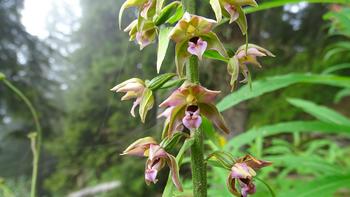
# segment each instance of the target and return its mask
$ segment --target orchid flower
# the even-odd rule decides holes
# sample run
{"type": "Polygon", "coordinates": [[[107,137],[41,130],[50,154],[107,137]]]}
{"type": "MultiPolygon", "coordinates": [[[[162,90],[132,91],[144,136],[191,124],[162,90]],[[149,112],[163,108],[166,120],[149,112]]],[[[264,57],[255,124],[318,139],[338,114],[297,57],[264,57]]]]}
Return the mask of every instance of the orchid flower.
{"type": "Polygon", "coordinates": [[[135,117],[135,109],[138,105],[139,107],[139,112],[141,119],[142,122],[144,122],[148,111],[152,108],[154,103],[154,99],[152,91],[150,89],[146,88],[144,81],[138,78],[132,78],[121,83],[112,88],[111,91],[114,91],[118,93],[121,92],[127,93],[121,98],[122,101],[126,100],[135,99],[135,100],[132,107],[130,112],[133,117],[135,117]]]}
{"type": "Polygon", "coordinates": [[[217,22],[219,22],[222,20],[222,16],[225,16],[229,18],[229,23],[236,22],[239,26],[243,34],[246,34],[247,30],[247,21],[246,17],[242,8],[244,6],[254,6],[254,7],[258,6],[258,5],[255,0],[211,0],[210,3],[213,9],[216,16],[217,22]]]}
{"type": "Polygon", "coordinates": [[[119,14],[119,26],[121,29],[121,21],[124,10],[131,7],[135,7],[138,8],[139,14],[142,18],[148,20],[152,20],[155,15],[159,14],[160,10],[163,5],[164,0],[126,0],[121,7],[119,14]]]}
{"type": "Polygon", "coordinates": [[[171,172],[172,181],[176,187],[179,191],[183,191],[182,185],[181,185],[179,177],[179,171],[177,163],[175,157],[165,151],[164,148],[157,144],[157,142],[151,137],[146,137],[138,140],[131,144],[128,148],[123,151],[122,155],[130,155],[143,156],[148,157],[146,162],[145,173],[145,181],[149,186],[150,182],[155,184],[158,181],[157,176],[158,172],[167,164],[171,172]]]}
{"type": "Polygon", "coordinates": [[[249,193],[250,194],[254,194],[256,190],[255,184],[253,182],[253,177],[257,175],[255,171],[267,166],[271,165],[271,162],[260,160],[258,160],[253,157],[249,155],[247,155],[243,157],[238,159],[234,165],[232,166],[231,171],[227,179],[227,185],[229,189],[230,192],[236,196],[241,197],[247,197],[249,193]],[[239,190],[236,186],[236,181],[238,184],[240,189],[239,190]]]}
{"type": "Polygon", "coordinates": [[[248,44],[248,45],[245,44],[238,48],[238,49],[233,57],[229,60],[228,65],[228,71],[231,76],[231,80],[230,84],[233,88],[238,78],[238,75],[240,70],[244,77],[244,79],[240,82],[244,83],[248,82],[250,75],[247,65],[252,64],[260,68],[262,67],[260,63],[257,61],[257,57],[261,57],[268,56],[275,57],[271,52],[257,45],[252,44],[248,44]]]}
{"type": "Polygon", "coordinates": [[[137,20],[136,18],[130,25],[124,29],[125,32],[129,32],[130,41],[136,40],[136,41],[140,46],[140,50],[141,50],[148,45],[152,43],[156,39],[157,31],[155,24],[151,21],[149,20],[141,19],[137,20]]]}
{"type": "Polygon", "coordinates": [[[171,136],[174,132],[182,130],[182,126],[184,126],[188,129],[192,131],[198,128],[202,121],[202,116],[204,116],[211,120],[216,126],[226,133],[230,133],[223,118],[213,103],[216,97],[221,91],[215,91],[209,90],[199,85],[190,83],[184,83],[180,88],[176,90],[163,102],[158,106],[163,107],[168,107],[160,116],[166,116],[166,131],[168,136],[171,136]]]}
{"type": "Polygon", "coordinates": [[[175,58],[177,69],[178,75],[183,76],[183,68],[185,63],[191,55],[195,55],[201,60],[203,55],[205,51],[209,49],[218,51],[222,56],[227,56],[226,50],[217,36],[212,30],[213,27],[216,23],[216,21],[203,17],[195,15],[192,15],[186,12],[181,19],[172,30],[169,34],[170,39],[176,42],[175,51],[176,51],[175,58]]]}

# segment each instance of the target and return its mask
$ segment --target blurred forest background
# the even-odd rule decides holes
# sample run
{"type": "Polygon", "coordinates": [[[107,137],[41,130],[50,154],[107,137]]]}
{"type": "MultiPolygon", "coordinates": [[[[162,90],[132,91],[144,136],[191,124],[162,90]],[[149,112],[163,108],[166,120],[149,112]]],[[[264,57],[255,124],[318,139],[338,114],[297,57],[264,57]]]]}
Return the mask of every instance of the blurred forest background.
{"type": "MultiPolygon", "coordinates": [[[[144,165],[140,158],[123,157],[119,155],[126,146],[138,138],[149,135],[159,136],[162,124],[155,119],[159,112],[154,109],[145,124],[141,124],[137,118],[132,118],[129,114],[131,103],[120,103],[120,96],[108,91],[112,86],[133,76],[151,80],[156,74],[156,45],[152,45],[141,52],[136,44],[128,41],[128,35],[117,28],[117,15],[123,0],[80,0],[81,15],[77,17],[69,6],[57,1],[47,17],[48,36],[42,39],[28,33],[21,19],[24,0],[0,0],[0,71],[30,99],[38,111],[44,134],[42,157],[40,161],[39,182],[39,196],[65,196],[72,192],[103,183],[117,183],[115,189],[93,196],[159,196],[166,182],[167,170],[160,174],[160,182],[156,185],[146,186],[143,175],[144,165]]],[[[289,86],[240,103],[225,111],[224,115],[232,131],[232,136],[226,136],[228,144],[240,144],[245,152],[255,153],[258,158],[273,160],[277,165],[261,175],[279,195],[305,181],[312,181],[321,176],[320,183],[343,180],[330,173],[340,173],[350,185],[350,150],[349,146],[350,116],[349,77],[349,73],[350,52],[350,23],[349,8],[331,4],[317,4],[299,3],[248,14],[250,41],[272,51],[277,57],[261,60],[264,69],[253,69],[253,81],[264,82],[265,77],[286,76],[291,73],[321,73],[333,65],[343,65],[325,73],[343,76],[343,86],[336,81],[328,84],[321,79],[314,83],[294,83],[289,86]],[[293,130],[285,126],[269,136],[239,141],[229,139],[253,128],[261,128],[282,122],[313,120],[315,116],[323,125],[316,127],[301,125],[293,130]],[[295,163],[287,167],[280,161],[295,163]],[[330,175],[335,178],[322,179],[330,175]]],[[[0,189],[7,190],[17,196],[25,196],[29,193],[32,157],[27,134],[35,129],[28,110],[18,97],[0,83],[0,189]]],[[[220,100],[229,93],[229,80],[224,63],[206,59],[200,76],[208,88],[224,90],[220,100]]],[[[227,48],[236,48],[245,42],[236,24],[219,26],[216,30],[227,48]]],[[[210,196],[227,196],[225,187],[226,173],[218,171],[216,175],[221,174],[222,189],[211,185],[210,196]]],[[[174,72],[173,47],[169,47],[162,72],[174,72]]],[[[197,1],[200,15],[215,18],[208,1],[197,1]]],[[[342,187],[335,195],[350,196],[349,188],[342,187]]],[[[167,96],[167,92],[158,92],[156,99],[157,104],[167,96]]],[[[125,18],[130,22],[135,16],[135,12],[128,11],[125,18]]],[[[264,187],[260,196],[269,196],[264,187]]],[[[209,183],[219,178],[213,173],[209,183]]],[[[181,171],[189,173],[186,164],[181,171]]],[[[258,0],[259,5],[268,1],[258,0]]],[[[258,87],[253,85],[253,92],[258,87]]]]}

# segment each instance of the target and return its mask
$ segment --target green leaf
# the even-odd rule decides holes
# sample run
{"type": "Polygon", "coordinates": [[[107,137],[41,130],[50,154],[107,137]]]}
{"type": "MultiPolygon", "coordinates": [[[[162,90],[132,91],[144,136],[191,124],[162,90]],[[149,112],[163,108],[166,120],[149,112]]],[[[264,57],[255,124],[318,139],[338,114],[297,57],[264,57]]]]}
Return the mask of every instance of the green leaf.
{"type": "Polygon", "coordinates": [[[334,102],[336,103],[340,102],[341,99],[345,97],[350,96],[350,88],[347,88],[343,89],[336,93],[338,94],[335,95],[334,102]]]}
{"type": "Polygon", "coordinates": [[[205,135],[205,139],[209,139],[216,147],[220,147],[221,146],[220,141],[218,134],[214,128],[212,124],[207,118],[203,116],[202,118],[202,122],[200,126],[201,130],[203,131],[205,135]]]}
{"type": "Polygon", "coordinates": [[[344,64],[339,64],[328,68],[321,73],[324,74],[329,74],[334,72],[337,71],[345,69],[350,69],[350,63],[342,63],[344,64]]]}
{"type": "Polygon", "coordinates": [[[306,100],[291,98],[286,100],[293,105],[302,109],[306,112],[320,120],[324,122],[345,125],[350,126],[350,120],[344,116],[333,110],[329,108],[322,106],[317,105],[314,103],[306,100]]]}
{"type": "Polygon", "coordinates": [[[295,84],[299,83],[303,83],[322,84],[340,87],[350,88],[350,77],[345,77],[329,75],[321,75],[317,74],[305,73],[299,74],[294,73],[290,74],[271,77],[253,82],[252,85],[253,89],[252,92],[247,84],[235,92],[232,93],[223,98],[217,105],[219,111],[223,111],[241,102],[264,94],[279,89],[295,84]]]}
{"type": "Polygon", "coordinates": [[[166,23],[173,24],[177,22],[177,21],[181,19],[184,13],[183,5],[181,3],[177,8],[175,12],[166,22],[166,23]]]}
{"type": "Polygon", "coordinates": [[[259,6],[257,7],[249,7],[244,9],[245,13],[251,13],[264,10],[268,10],[269,9],[283,6],[287,4],[295,4],[303,2],[312,3],[345,3],[343,4],[349,3],[349,0],[276,0],[272,1],[267,1],[263,3],[259,4],[259,6]]]}
{"type": "Polygon", "coordinates": [[[222,17],[222,13],[220,4],[219,0],[211,0],[209,1],[212,8],[215,14],[217,22],[219,23],[221,21],[222,17]]]}
{"type": "Polygon", "coordinates": [[[336,190],[340,189],[341,188],[347,188],[349,187],[350,179],[350,174],[340,175],[342,174],[336,174],[328,176],[322,177],[317,178],[317,179],[310,182],[304,182],[298,187],[289,191],[284,191],[278,196],[283,197],[316,197],[314,196],[321,197],[326,197],[333,196],[336,190]]]}
{"type": "Polygon", "coordinates": [[[164,23],[172,17],[176,12],[178,8],[181,4],[180,2],[176,1],[174,1],[166,6],[162,9],[159,15],[156,19],[155,21],[155,25],[158,26],[164,23]]]}
{"type": "Polygon", "coordinates": [[[242,146],[250,143],[260,136],[265,137],[279,134],[284,133],[307,132],[319,133],[336,134],[344,134],[350,137],[350,127],[348,126],[339,125],[331,123],[327,123],[318,121],[293,121],[291,122],[287,122],[264,126],[259,128],[253,128],[248,131],[237,136],[231,140],[226,144],[225,149],[226,150],[233,148],[237,150],[242,146]]]}
{"type": "Polygon", "coordinates": [[[153,91],[158,89],[164,85],[164,84],[170,80],[175,76],[177,75],[173,73],[166,73],[161,75],[160,75],[152,79],[148,84],[148,88],[153,91]]]}
{"type": "Polygon", "coordinates": [[[205,57],[211,59],[219,60],[224,62],[228,62],[229,60],[229,59],[221,55],[218,51],[214,50],[206,50],[203,55],[205,57]]]}
{"type": "Polygon", "coordinates": [[[161,86],[160,89],[165,89],[174,87],[178,87],[181,86],[186,79],[176,79],[174,80],[168,81],[161,86]]]}
{"type": "Polygon", "coordinates": [[[160,71],[161,66],[167,51],[170,39],[169,38],[169,34],[172,28],[168,27],[162,27],[161,29],[160,27],[159,38],[158,46],[157,57],[157,73],[161,72],[160,71]]]}
{"type": "Polygon", "coordinates": [[[0,73],[0,81],[6,78],[5,73],[4,75],[1,71],[0,73]]]}
{"type": "Polygon", "coordinates": [[[342,173],[344,169],[342,169],[342,167],[327,162],[322,158],[314,156],[299,156],[288,155],[284,156],[276,156],[264,157],[264,160],[265,159],[272,162],[275,167],[286,167],[291,169],[300,170],[307,170],[312,171],[313,174],[329,175],[342,173]]]}
{"type": "MultiPolygon", "coordinates": [[[[186,151],[187,150],[190,148],[194,141],[193,138],[187,138],[178,153],[176,157],[176,161],[178,165],[179,169],[181,167],[184,154],[186,151]]],[[[169,174],[168,178],[167,183],[163,192],[162,197],[173,197],[173,193],[175,190],[175,188],[172,182],[171,174],[169,172],[169,174]]]]}

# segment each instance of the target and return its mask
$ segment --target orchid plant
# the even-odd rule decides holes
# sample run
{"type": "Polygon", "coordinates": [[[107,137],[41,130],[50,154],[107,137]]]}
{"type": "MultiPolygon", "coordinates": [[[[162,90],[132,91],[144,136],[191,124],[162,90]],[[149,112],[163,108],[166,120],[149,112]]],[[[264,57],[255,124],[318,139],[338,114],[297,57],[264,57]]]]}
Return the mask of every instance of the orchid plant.
{"type": "Polygon", "coordinates": [[[119,27],[122,28],[122,17],[125,9],[132,7],[137,9],[138,17],[128,25],[124,30],[129,33],[131,41],[135,40],[141,50],[158,40],[157,71],[159,72],[170,40],[175,41],[175,56],[176,74],[172,73],[162,74],[150,80],[145,80],[134,78],[127,80],[112,88],[112,91],[125,93],[121,100],[136,99],[131,109],[131,115],[135,117],[135,109],[138,105],[141,122],[145,122],[147,113],[155,104],[154,95],[157,90],[175,88],[168,98],[158,106],[165,110],[157,117],[165,117],[164,126],[160,144],[152,137],[147,137],[134,141],[121,155],[133,155],[147,157],[145,168],[145,180],[147,184],[158,182],[157,173],[167,165],[170,169],[170,176],[173,183],[178,190],[183,191],[179,174],[179,170],[183,155],[189,148],[191,153],[191,163],[193,187],[193,196],[202,197],[207,195],[207,186],[206,175],[207,165],[211,164],[222,167],[228,170],[227,188],[233,195],[245,197],[249,194],[254,194],[256,189],[253,180],[257,170],[272,163],[257,159],[249,155],[236,159],[229,153],[217,151],[208,154],[208,157],[204,157],[205,153],[209,152],[203,144],[204,133],[202,126],[204,120],[209,121],[224,133],[228,134],[229,130],[223,117],[215,106],[214,102],[220,91],[210,90],[202,86],[199,80],[199,63],[206,58],[210,58],[226,62],[228,73],[231,77],[230,83],[232,91],[237,83],[240,71],[245,78],[239,82],[250,83],[250,75],[247,65],[251,64],[260,67],[257,57],[274,56],[271,52],[259,46],[247,43],[237,49],[236,53],[230,55],[214,31],[215,26],[223,22],[224,17],[228,18],[229,23],[236,22],[240,28],[242,34],[247,36],[247,21],[242,6],[257,6],[256,0],[210,0],[210,4],[216,16],[216,20],[206,18],[195,14],[195,0],[173,1],[165,6],[165,0],[126,0],[122,6],[119,15],[119,27]],[[173,155],[181,144],[182,146],[177,155],[173,155]]]}

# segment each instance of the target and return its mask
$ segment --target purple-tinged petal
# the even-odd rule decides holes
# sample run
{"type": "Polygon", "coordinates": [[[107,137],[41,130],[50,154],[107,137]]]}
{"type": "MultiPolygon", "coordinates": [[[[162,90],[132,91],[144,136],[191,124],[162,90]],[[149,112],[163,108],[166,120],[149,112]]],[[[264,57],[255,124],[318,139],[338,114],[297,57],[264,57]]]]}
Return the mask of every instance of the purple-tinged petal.
{"type": "Polygon", "coordinates": [[[130,79],[129,79],[117,85],[110,89],[111,91],[115,91],[116,92],[121,88],[127,85],[128,84],[132,83],[132,84],[136,83],[134,84],[140,84],[144,86],[145,85],[143,81],[144,80],[142,80],[138,78],[132,78],[130,79]]]}
{"type": "Polygon", "coordinates": [[[135,108],[140,104],[142,97],[138,97],[133,103],[133,105],[130,112],[133,117],[137,117],[135,115],[135,108]]]}
{"type": "Polygon", "coordinates": [[[169,107],[165,109],[162,113],[157,116],[157,118],[166,117],[164,118],[169,119],[171,115],[172,111],[174,108],[175,107],[169,107]]]}
{"type": "Polygon", "coordinates": [[[197,102],[206,103],[210,103],[214,102],[215,98],[222,92],[220,91],[216,91],[210,90],[199,85],[196,85],[191,87],[191,93],[196,97],[197,101],[197,102]]]}
{"type": "Polygon", "coordinates": [[[198,106],[190,106],[186,108],[184,119],[183,117],[182,121],[184,125],[184,126],[190,130],[199,128],[202,122],[202,119],[199,113],[199,109],[198,106]],[[193,107],[193,111],[192,109],[193,107]]]}
{"type": "Polygon", "coordinates": [[[242,178],[247,179],[245,178],[250,178],[256,175],[255,171],[251,168],[245,163],[236,163],[231,169],[231,176],[235,178],[242,178]]]}
{"type": "Polygon", "coordinates": [[[140,50],[141,50],[145,47],[151,43],[151,40],[145,36],[144,37],[144,33],[140,32],[137,32],[136,35],[136,40],[137,42],[140,46],[140,50]]]}
{"type": "Polygon", "coordinates": [[[140,15],[144,18],[147,19],[147,15],[148,11],[151,7],[153,3],[152,4],[152,0],[148,0],[148,1],[144,3],[141,9],[140,15]]]}
{"type": "Polygon", "coordinates": [[[187,50],[190,54],[195,55],[200,59],[198,60],[202,60],[202,57],[207,47],[207,42],[202,40],[202,39],[199,38],[196,43],[190,41],[189,43],[188,41],[188,46],[187,50]]]}
{"type": "Polygon", "coordinates": [[[175,157],[169,154],[167,154],[168,160],[167,158],[167,163],[171,173],[172,180],[177,189],[182,192],[183,190],[180,180],[179,175],[179,168],[177,163],[175,157]]]}
{"type": "Polygon", "coordinates": [[[119,93],[120,92],[126,92],[131,91],[138,92],[142,91],[145,87],[143,84],[137,83],[129,83],[125,85],[126,86],[121,87],[115,91],[119,93]]]}
{"type": "Polygon", "coordinates": [[[231,23],[235,21],[239,18],[239,12],[238,12],[236,7],[234,7],[236,6],[228,3],[225,3],[224,7],[227,12],[228,12],[230,16],[230,20],[229,23],[231,23]]]}
{"type": "Polygon", "coordinates": [[[256,188],[254,184],[251,179],[237,179],[239,180],[239,184],[241,188],[241,193],[242,197],[247,197],[249,193],[250,194],[254,194],[256,192],[256,188]]]}
{"type": "Polygon", "coordinates": [[[145,177],[146,183],[150,183],[151,182],[155,184],[158,180],[159,179],[156,179],[158,171],[155,169],[146,169],[145,173],[145,177]]]}
{"type": "Polygon", "coordinates": [[[125,149],[121,155],[129,155],[144,156],[147,149],[149,149],[151,144],[155,144],[158,142],[151,137],[146,137],[137,140],[130,145],[125,149]]]}
{"type": "Polygon", "coordinates": [[[186,103],[186,96],[182,90],[181,89],[177,89],[164,101],[158,106],[161,107],[168,107],[181,105],[186,103]]]}
{"type": "Polygon", "coordinates": [[[149,159],[152,161],[156,159],[163,158],[167,157],[167,154],[163,148],[156,144],[151,144],[149,150],[149,159]]]}

